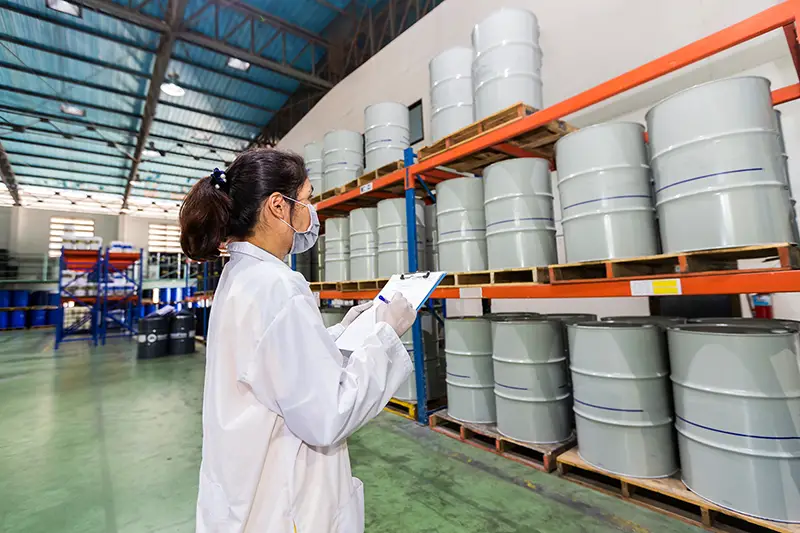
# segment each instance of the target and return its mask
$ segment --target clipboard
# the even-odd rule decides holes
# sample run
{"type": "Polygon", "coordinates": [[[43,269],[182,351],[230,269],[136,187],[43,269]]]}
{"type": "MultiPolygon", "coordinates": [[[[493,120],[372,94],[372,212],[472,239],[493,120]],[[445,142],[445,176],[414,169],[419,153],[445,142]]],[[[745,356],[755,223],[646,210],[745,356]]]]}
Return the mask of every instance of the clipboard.
{"type": "MultiPolygon", "coordinates": [[[[419,272],[393,275],[373,300],[377,306],[381,295],[389,301],[394,293],[401,293],[417,311],[422,307],[445,276],[447,272],[419,272]]],[[[365,338],[373,332],[376,322],[376,309],[374,305],[358,317],[354,322],[349,325],[336,341],[336,345],[340,350],[353,351],[361,347],[365,338]]]]}

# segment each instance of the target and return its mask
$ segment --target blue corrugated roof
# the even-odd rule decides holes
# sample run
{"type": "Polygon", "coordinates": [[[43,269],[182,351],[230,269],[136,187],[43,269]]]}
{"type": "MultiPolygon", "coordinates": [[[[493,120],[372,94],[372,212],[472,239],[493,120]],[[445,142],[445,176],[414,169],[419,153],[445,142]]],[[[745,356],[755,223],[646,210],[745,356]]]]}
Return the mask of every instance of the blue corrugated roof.
{"type": "MultiPolygon", "coordinates": [[[[75,17],[47,8],[44,0],[0,0],[0,136],[21,183],[40,186],[66,187],[122,193],[130,171],[161,34],[83,7],[81,17],[75,17]],[[63,113],[62,104],[84,109],[82,118],[63,113]]],[[[147,143],[164,155],[144,157],[132,193],[175,197],[215,167],[223,167],[254,139],[300,84],[294,78],[253,65],[245,72],[227,67],[228,56],[179,40],[173,48],[167,71],[187,93],[182,97],[172,97],[161,92],[147,143]]],[[[207,0],[189,0],[184,19],[187,30],[211,37],[224,35],[229,46],[255,49],[264,57],[280,63],[284,54],[297,70],[310,72],[326,51],[320,46],[311,46],[305,31],[319,35],[340,13],[314,0],[251,0],[246,4],[302,29],[278,38],[278,30],[266,20],[251,35],[241,9],[225,3],[216,13],[207,0]]],[[[167,1],[145,2],[141,12],[164,21],[167,1]]],[[[327,0],[339,8],[350,6],[353,0],[327,0]]],[[[379,0],[356,0],[358,5],[375,5],[379,0]]],[[[130,10],[129,0],[112,0],[130,10]]]]}

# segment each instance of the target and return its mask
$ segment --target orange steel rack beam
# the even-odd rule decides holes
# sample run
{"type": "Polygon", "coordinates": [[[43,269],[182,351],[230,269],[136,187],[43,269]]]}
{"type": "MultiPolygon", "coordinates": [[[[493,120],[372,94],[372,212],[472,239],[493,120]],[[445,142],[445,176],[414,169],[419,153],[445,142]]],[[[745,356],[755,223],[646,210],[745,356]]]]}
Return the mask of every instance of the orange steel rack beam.
{"type": "MultiPolygon", "coordinates": [[[[434,291],[431,297],[448,299],[471,298],[504,299],[622,297],[631,297],[631,280],[619,279],[549,284],[515,284],[483,285],[464,287],[441,287],[434,291]]],[[[800,292],[800,270],[777,270],[748,273],[716,273],[676,275],[673,279],[681,279],[681,295],[703,295],[800,292]]],[[[364,291],[323,291],[319,293],[320,299],[332,299],[351,300],[372,299],[379,293],[378,289],[364,291]]]]}

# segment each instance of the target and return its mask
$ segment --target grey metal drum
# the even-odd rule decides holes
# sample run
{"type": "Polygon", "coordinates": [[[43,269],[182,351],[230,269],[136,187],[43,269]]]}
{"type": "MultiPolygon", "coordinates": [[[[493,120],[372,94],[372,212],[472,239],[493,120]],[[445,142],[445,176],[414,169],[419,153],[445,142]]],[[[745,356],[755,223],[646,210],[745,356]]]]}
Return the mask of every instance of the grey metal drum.
{"type": "Polygon", "coordinates": [[[790,207],[778,128],[772,105],[769,80],[758,77],[738,77],[700,85],[675,94],[654,107],[646,114],[662,244],[665,253],[748,245],[790,242],[793,238],[790,222],[790,207]]]}
{"type": "Polygon", "coordinates": [[[558,171],[558,181],[566,257],[568,262],[614,259],[657,254],[659,250],[651,191],[650,177],[642,125],[635,123],[619,122],[591,126],[565,136],[556,143],[556,155],[558,171]]]}
{"type": "Polygon", "coordinates": [[[322,155],[323,147],[321,142],[314,142],[304,145],[304,157],[305,169],[314,189],[317,193],[322,192],[323,164],[322,155]]]}
{"type": "Polygon", "coordinates": [[[439,262],[438,259],[438,227],[436,217],[436,204],[424,205],[425,233],[425,264],[427,269],[437,271],[439,262]]]}
{"type": "Polygon", "coordinates": [[[645,478],[657,478],[671,476],[678,468],[677,451],[675,445],[669,376],[669,363],[663,329],[654,323],[602,321],[568,325],[575,418],[580,455],[587,462],[601,469],[620,475],[645,478]]]}
{"type": "MultiPolygon", "coordinates": [[[[438,343],[434,333],[435,329],[434,318],[428,313],[422,312],[420,316],[422,325],[427,397],[431,399],[436,399],[441,397],[445,394],[444,369],[440,363],[438,343]]],[[[394,395],[395,398],[406,401],[417,401],[415,367],[411,374],[400,386],[394,395]]],[[[415,366],[413,339],[412,331],[410,330],[401,337],[404,346],[408,352],[415,366]]]]}
{"type": "MultiPolygon", "coordinates": [[[[378,247],[377,251],[378,265],[378,277],[382,278],[408,271],[408,250],[406,216],[406,205],[404,199],[389,199],[378,202],[377,209],[378,247]]],[[[421,201],[417,200],[415,206],[417,235],[418,269],[425,269],[424,256],[425,221],[424,212],[424,207],[421,201]]]]}
{"type": "Polygon", "coordinates": [[[522,102],[538,109],[543,108],[541,69],[542,61],[542,51],[539,45],[539,33],[538,20],[532,12],[521,9],[504,8],[492,13],[485,19],[474,26],[471,37],[474,51],[472,74],[475,120],[480,120],[517,103],[522,102]]]}
{"type": "Polygon", "coordinates": [[[774,110],[779,137],[779,141],[784,169],[784,173],[787,179],[786,188],[790,205],[789,207],[790,225],[792,233],[792,242],[800,243],[800,229],[798,228],[796,208],[796,201],[794,197],[789,176],[788,167],[788,155],[786,150],[785,141],[782,125],[782,113],[778,110],[774,110]]]}
{"type": "Polygon", "coordinates": [[[366,172],[372,171],[390,163],[404,160],[404,150],[409,147],[410,129],[409,111],[405,105],[395,102],[384,102],[371,105],[365,108],[364,114],[365,134],[364,132],[366,172]]]}
{"type": "Polygon", "coordinates": [[[326,133],[323,139],[323,190],[329,190],[352,181],[363,173],[364,163],[364,151],[363,138],[360,133],[346,130],[336,130],[326,133]]]}
{"type": "Polygon", "coordinates": [[[448,414],[457,420],[475,423],[492,423],[496,421],[492,351],[491,323],[483,317],[471,318],[449,318],[445,320],[445,348],[447,380],[448,414]]]}
{"type": "Polygon", "coordinates": [[[440,183],[436,186],[439,259],[440,268],[445,271],[456,272],[486,270],[488,262],[486,243],[486,226],[484,209],[483,184],[480,178],[465,177],[447,180],[440,183]]]}
{"type": "Polygon", "coordinates": [[[438,140],[473,123],[473,101],[471,71],[473,55],[472,48],[464,47],[454,47],[444,51],[433,58],[429,64],[431,115],[431,136],[434,141],[438,140]]]}
{"type": "Polygon", "coordinates": [[[706,317],[702,318],[693,318],[687,319],[687,323],[694,324],[729,325],[737,326],[736,325],[760,327],[764,327],[774,329],[784,328],[796,332],[800,332],[800,321],[785,319],[773,319],[742,317],[706,317]]]}
{"type": "Polygon", "coordinates": [[[368,280],[377,278],[377,208],[361,208],[351,211],[349,216],[350,250],[350,278],[354,280],[368,280]]]}
{"type": "Polygon", "coordinates": [[[769,330],[765,328],[740,325],[725,326],[694,324],[669,329],[668,334],[679,448],[684,482],[689,489],[711,502],[752,516],[787,522],[800,522],[800,373],[797,333],[784,329],[769,330]]]}
{"type": "Polygon", "coordinates": [[[568,439],[572,433],[570,410],[570,389],[567,379],[566,359],[563,350],[561,326],[558,322],[535,316],[498,316],[492,319],[492,344],[497,420],[497,428],[500,433],[516,440],[535,443],[555,443],[568,439]]]}
{"type": "Polygon", "coordinates": [[[329,218],[325,220],[325,256],[324,260],[325,268],[325,281],[345,281],[350,279],[349,274],[349,258],[350,252],[349,219],[342,217],[340,218],[329,218]]]}
{"type": "Polygon", "coordinates": [[[664,328],[666,328],[682,324],[687,322],[687,318],[679,317],[655,316],[610,316],[599,319],[604,322],[620,322],[632,324],[652,324],[664,328]]]}
{"type": "Polygon", "coordinates": [[[537,158],[523,158],[503,161],[488,166],[484,171],[484,202],[486,225],[486,240],[489,270],[542,266],[557,263],[556,241],[555,237],[556,231],[553,213],[553,197],[551,185],[549,160],[537,158]]]}

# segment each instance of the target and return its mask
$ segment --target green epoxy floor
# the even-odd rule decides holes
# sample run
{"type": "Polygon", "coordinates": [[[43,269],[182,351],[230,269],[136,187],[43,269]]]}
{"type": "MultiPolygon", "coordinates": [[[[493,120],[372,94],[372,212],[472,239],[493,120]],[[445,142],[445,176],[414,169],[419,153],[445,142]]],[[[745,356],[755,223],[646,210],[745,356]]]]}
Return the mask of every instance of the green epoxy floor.
{"type": "MultiPolygon", "coordinates": [[[[0,333],[0,533],[186,533],[194,531],[194,513],[201,442],[202,355],[137,363],[134,344],[121,340],[103,348],[91,349],[84,343],[69,343],[56,353],[52,349],[52,333],[0,333]]],[[[457,442],[391,414],[383,414],[349,439],[354,473],[365,482],[368,533],[440,533],[489,532],[494,533],[645,532],[672,533],[696,532],[700,529],[457,442]]]]}

